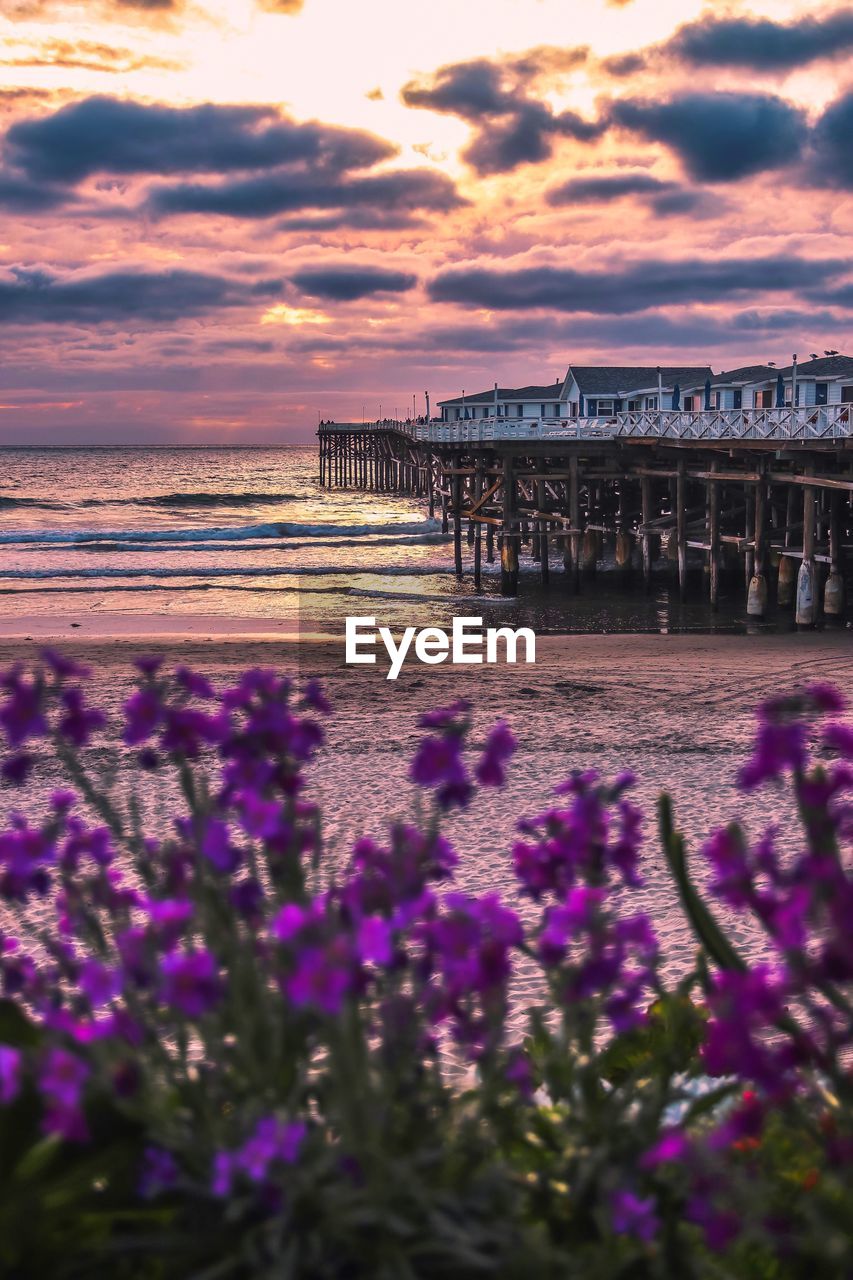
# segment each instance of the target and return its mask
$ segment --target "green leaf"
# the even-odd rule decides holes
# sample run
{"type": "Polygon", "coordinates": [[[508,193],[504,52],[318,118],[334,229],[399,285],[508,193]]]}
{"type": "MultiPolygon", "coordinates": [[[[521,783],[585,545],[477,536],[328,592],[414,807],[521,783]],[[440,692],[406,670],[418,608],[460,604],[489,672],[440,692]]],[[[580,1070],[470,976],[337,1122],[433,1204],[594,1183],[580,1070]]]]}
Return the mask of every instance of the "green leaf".
{"type": "Polygon", "coordinates": [[[662,845],[684,909],[696,936],[710,957],[720,968],[745,972],[747,968],[746,963],[728,939],[716,920],[695,889],[689,875],[683,836],[674,829],[671,799],[667,793],[663,793],[658,800],[659,823],[662,845]]]}

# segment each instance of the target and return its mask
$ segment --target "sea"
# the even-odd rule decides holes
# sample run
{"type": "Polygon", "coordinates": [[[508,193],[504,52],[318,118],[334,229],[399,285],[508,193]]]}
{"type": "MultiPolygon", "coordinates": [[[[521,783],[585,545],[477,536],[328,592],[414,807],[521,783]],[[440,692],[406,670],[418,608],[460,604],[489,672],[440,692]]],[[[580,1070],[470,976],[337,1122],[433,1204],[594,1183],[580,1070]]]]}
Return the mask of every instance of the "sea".
{"type": "MultiPolygon", "coordinates": [[[[270,621],[333,635],[342,634],[342,618],[349,614],[375,616],[390,626],[427,623],[442,626],[456,613],[483,616],[485,624],[531,625],[538,634],[633,632],[742,632],[756,626],[745,617],[745,586],[739,573],[713,614],[699,578],[686,603],[679,601],[671,572],[662,571],[649,595],[636,583],[615,585],[611,574],[603,571],[576,596],[568,593],[556,548],[551,586],[542,590],[536,565],[523,553],[519,599],[501,599],[498,564],[483,564],[483,587],[475,594],[469,549],[461,583],[453,576],[451,543],[420,499],[320,487],[316,447],[270,448],[43,448],[0,449],[0,608],[5,615],[153,615],[180,619],[197,614],[270,621]]],[[[758,629],[791,629],[791,616],[772,614],[758,629]]]]}

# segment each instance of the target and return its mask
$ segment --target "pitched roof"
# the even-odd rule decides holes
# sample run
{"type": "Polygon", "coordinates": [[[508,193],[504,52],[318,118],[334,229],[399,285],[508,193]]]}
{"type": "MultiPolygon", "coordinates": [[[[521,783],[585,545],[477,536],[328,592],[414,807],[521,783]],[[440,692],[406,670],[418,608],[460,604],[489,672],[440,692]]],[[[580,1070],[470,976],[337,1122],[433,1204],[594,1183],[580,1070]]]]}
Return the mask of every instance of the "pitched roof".
{"type": "MultiPolygon", "coordinates": [[[[657,385],[658,367],[584,366],[570,365],[569,372],[574,378],[581,392],[587,396],[603,395],[610,396],[623,395],[633,390],[657,385]]],[[[712,375],[709,366],[660,366],[660,372],[663,385],[667,388],[677,382],[683,385],[694,385],[712,375]]]]}
{"type": "MultiPolygon", "coordinates": [[[[563,383],[559,380],[547,385],[531,385],[519,388],[498,388],[498,398],[500,402],[511,401],[558,400],[563,383]]],[[[494,387],[486,391],[438,401],[438,407],[471,406],[475,405],[490,404],[494,402],[494,387]]]]}
{"type": "Polygon", "coordinates": [[[711,379],[713,385],[717,386],[730,384],[758,382],[776,380],[778,376],[779,370],[769,365],[752,365],[722,372],[711,379]]]}
{"type": "MultiPolygon", "coordinates": [[[[838,354],[807,361],[798,364],[798,377],[825,377],[830,378],[848,376],[853,377],[853,357],[838,354]]],[[[789,365],[782,372],[786,378],[791,377],[793,365],[789,365]]]]}

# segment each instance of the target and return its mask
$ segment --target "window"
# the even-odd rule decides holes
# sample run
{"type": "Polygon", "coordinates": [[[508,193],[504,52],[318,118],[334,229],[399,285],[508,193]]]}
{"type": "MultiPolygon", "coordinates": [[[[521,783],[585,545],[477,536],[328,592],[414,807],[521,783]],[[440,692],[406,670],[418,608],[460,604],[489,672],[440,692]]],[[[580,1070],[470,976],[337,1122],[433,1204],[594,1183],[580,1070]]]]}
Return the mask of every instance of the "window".
{"type": "Polygon", "coordinates": [[[610,415],[613,411],[613,399],[599,399],[597,403],[597,416],[610,415]]]}
{"type": "Polygon", "coordinates": [[[647,396],[645,399],[645,408],[648,410],[656,410],[658,406],[657,396],[647,396]]]}
{"type": "Polygon", "coordinates": [[[842,386],[841,391],[841,403],[853,403],[853,385],[848,386],[842,386]]]}
{"type": "Polygon", "coordinates": [[[757,398],[757,403],[759,407],[766,408],[772,408],[774,405],[774,394],[772,389],[765,389],[760,392],[757,398]]]}
{"type": "Polygon", "coordinates": [[[627,405],[628,411],[637,411],[641,409],[641,403],[639,399],[629,399],[627,405]]]}
{"type": "Polygon", "coordinates": [[[828,383],[816,383],[815,388],[815,405],[826,405],[828,402],[828,383]]]}
{"type": "Polygon", "coordinates": [[[588,399],[586,410],[587,416],[596,416],[598,409],[598,402],[594,399],[588,399]]]}
{"type": "Polygon", "coordinates": [[[516,408],[516,414],[517,418],[523,418],[523,404],[519,403],[516,408]]]}
{"type": "MultiPolygon", "coordinates": [[[[570,403],[570,413],[572,418],[577,418],[579,415],[579,404],[575,400],[570,403]]],[[[849,390],[853,393],[853,386],[849,390]]]]}
{"type": "Polygon", "coordinates": [[[684,411],[694,411],[694,398],[691,394],[691,396],[685,396],[684,401],[684,411]]]}
{"type": "Polygon", "coordinates": [[[733,390],[733,403],[732,407],[737,410],[742,408],[742,390],[739,388],[733,390]]]}
{"type": "Polygon", "coordinates": [[[540,406],[540,417],[546,417],[546,406],[543,402],[540,406]]]}
{"type": "Polygon", "coordinates": [[[719,410],[721,407],[721,392],[716,390],[713,394],[713,405],[714,409],[719,410]]]}
{"type": "Polygon", "coordinates": [[[553,417],[560,417],[560,404],[553,404],[553,417]]]}

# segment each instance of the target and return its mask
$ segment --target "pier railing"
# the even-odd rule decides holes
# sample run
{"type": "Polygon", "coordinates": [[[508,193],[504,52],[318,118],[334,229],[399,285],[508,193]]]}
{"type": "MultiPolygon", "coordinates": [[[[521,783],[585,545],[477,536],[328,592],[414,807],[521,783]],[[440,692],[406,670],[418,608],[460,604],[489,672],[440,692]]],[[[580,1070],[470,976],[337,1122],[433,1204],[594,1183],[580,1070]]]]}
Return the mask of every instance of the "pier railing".
{"type": "Polygon", "coordinates": [[[674,439],[688,441],[740,440],[749,441],[827,441],[853,438],[853,404],[845,403],[839,405],[731,410],[649,410],[620,412],[607,417],[551,418],[547,417],[511,418],[491,415],[486,417],[450,422],[433,421],[429,423],[391,420],[374,423],[344,423],[324,424],[323,431],[393,431],[417,441],[440,444],[524,441],[552,441],[636,439],[674,439]]]}

